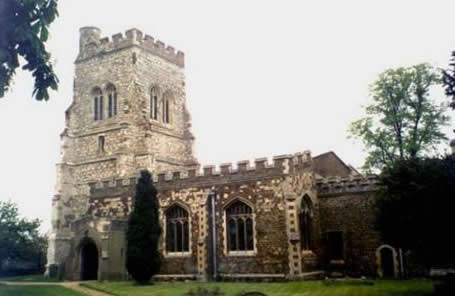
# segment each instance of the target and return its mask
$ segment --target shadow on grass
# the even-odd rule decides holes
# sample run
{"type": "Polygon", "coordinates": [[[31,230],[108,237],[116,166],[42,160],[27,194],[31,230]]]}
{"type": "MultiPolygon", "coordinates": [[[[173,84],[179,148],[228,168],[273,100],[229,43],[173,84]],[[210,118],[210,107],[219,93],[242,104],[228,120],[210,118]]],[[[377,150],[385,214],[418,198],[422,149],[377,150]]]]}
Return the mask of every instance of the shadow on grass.
{"type": "Polygon", "coordinates": [[[2,277],[1,276],[0,281],[19,282],[58,282],[60,281],[56,278],[52,278],[46,277],[42,274],[36,274],[34,275],[18,276],[6,277],[2,277]]]}

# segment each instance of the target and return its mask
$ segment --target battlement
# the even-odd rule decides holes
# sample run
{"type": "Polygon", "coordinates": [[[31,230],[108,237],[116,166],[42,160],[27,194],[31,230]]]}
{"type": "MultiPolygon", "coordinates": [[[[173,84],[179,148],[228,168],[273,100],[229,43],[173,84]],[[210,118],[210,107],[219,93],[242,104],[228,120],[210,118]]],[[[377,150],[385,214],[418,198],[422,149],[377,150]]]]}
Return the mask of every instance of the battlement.
{"type": "Polygon", "coordinates": [[[167,45],[160,40],[156,40],[151,36],[145,35],[139,30],[134,28],[126,31],[125,33],[119,33],[112,35],[111,39],[108,37],[101,37],[101,30],[95,27],[82,27],[80,30],[80,45],[79,54],[77,58],[76,63],[93,57],[99,55],[108,53],[133,46],[137,46],[172,63],[173,63],[180,67],[184,67],[184,53],[180,51],[176,51],[173,46],[167,45]]]}
{"type": "Polygon", "coordinates": [[[153,175],[153,181],[156,183],[170,182],[180,180],[193,180],[197,181],[212,180],[217,177],[236,176],[241,176],[247,178],[250,176],[253,177],[256,175],[262,175],[270,173],[272,175],[289,174],[293,167],[307,165],[312,161],[310,152],[307,151],[303,153],[290,154],[274,156],[270,162],[267,158],[258,158],[254,160],[254,165],[251,165],[250,160],[237,161],[235,169],[233,163],[223,163],[218,166],[210,165],[203,166],[202,169],[192,169],[184,171],[170,172],[164,172],[153,175]]]}
{"type": "MultiPolygon", "coordinates": [[[[186,184],[191,183],[216,183],[223,182],[226,178],[243,180],[246,179],[253,179],[257,177],[272,176],[280,176],[290,174],[293,170],[310,167],[312,162],[311,153],[308,151],[301,153],[274,156],[270,162],[267,158],[258,158],[254,160],[254,165],[251,165],[249,160],[238,161],[235,169],[233,163],[222,163],[217,167],[213,165],[207,165],[199,169],[192,169],[181,171],[162,172],[157,174],[152,174],[153,181],[159,188],[167,184],[172,185],[178,182],[182,182],[186,184]]],[[[107,180],[91,183],[95,189],[109,188],[123,186],[129,186],[134,185],[136,181],[136,177],[130,177],[128,178],[113,180],[107,180]]]]}
{"type": "Polygon", "coordinates": [[[356,193],[373,191],[377,190],[379,185],[379,181],[376,175],[370,175],[366,176],[351,176],[347,178],[333,177],[320,179],[317,181],[318,195],[323,197],[328,196],[350,193],[356,193]]]}
{"type": "MultiPolygon", "coordinates": [[[[300,170],[304,170],[312,167],[312,158],[310,152],[308,151],[302,153],[281,155],[273,157],[271,161],[266,158],[261,158],[255,159],[253,165],[247,160],[237,162],[235,169],[233,163],[223,163],[218,166],[210,165],[203,166],[202,168],[179,171],[171,171],[152,174],[153,182],[160,189],[184,186],[209,186],[230,182],[279,177],[292,174],[300,170]]],[[[345,178],[337,177],[321,178],[316,181],[319,197],[326,197],[349,194],[350,193],[360,193],[376,191],[379,186],[379,181],[376,175],[369,175],[367,176],[352,176],[345,178]]],[[[101,190],[130,187],[134,187],[137,181],[137,176],[131,176],[126,178],[103,180],[89,184],[94,191],[101,190]]]]}

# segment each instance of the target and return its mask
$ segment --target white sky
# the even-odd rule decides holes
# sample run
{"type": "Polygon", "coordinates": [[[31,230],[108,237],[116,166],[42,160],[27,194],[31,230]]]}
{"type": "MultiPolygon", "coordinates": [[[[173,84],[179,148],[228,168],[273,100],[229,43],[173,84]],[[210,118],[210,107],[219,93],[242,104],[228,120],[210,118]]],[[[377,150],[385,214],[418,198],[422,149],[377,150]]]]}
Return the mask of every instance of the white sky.
{"type": "Polygon", "coordinates": [[[28,217],[38,217],[44,221],[43,232],[49,228],[51,199],[54,193],[55,177],[55,163],[59,161],[59,135],[64,127],[64,112],[72,100],[73,63],[78,51],[79,27],[90,25],[100,27],[104,37],[135,27],[186,53],[187,102],[193,119],[193,131],[196,137],[196,153],[202,165],[243,160],[296,152],[311,149],[313,156],[333,149],[342,159],[356,167],[361,166],[365,155],[361,145],[347,139],[347,130],[349,122],[362,116],[360,105],[368,103],[368,86],[376,79],[378,74],[388,68],[428,62],[437,67],[447,67],[451,51],[455,49],[455,34],[453,16],[455,1],[320,1],[163,1],[147,1],[79,0],[75,1],[59,1],[60,17],[51,25],[51,37],[48,47],[56,61],[56,70],[60,79],[59,91],[52,93],[50,101],[43,103],[34,101],[31,97],[33,84],[30,74],[19,72],[15,78],[14,90],[0,100],[0,200],[12,200],[18,203],[21,213],[28,217]]]}

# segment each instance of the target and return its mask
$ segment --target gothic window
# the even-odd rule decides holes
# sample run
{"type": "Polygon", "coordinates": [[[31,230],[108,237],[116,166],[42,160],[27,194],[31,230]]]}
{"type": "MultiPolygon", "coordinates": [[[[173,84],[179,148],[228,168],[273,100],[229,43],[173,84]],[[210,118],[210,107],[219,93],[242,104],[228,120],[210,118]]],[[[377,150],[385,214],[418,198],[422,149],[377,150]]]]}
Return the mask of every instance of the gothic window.
{"type": "Polygon", "coordinates": [[[96,96],[94,98],[94,120],[98,120],[98,115],[99,101],[98,103],[99,98],[100,97],[96,96]]]}
{"type": "Polygon", "coordinates": [[[171,113],[170,115],[171,105],[171,99],[172,97],[170,93],[168,92],[166,92],[163,97],[162,112],[162,119],[164,123],[170,123],[170,119],[171,113]]]}
{"type": "Polygon", "coordinates": [[[92,91],[93,100],[94,106],[94,120],[102,120],[103,118],[103,109],[104,101],[101,89],[99,88],[94,88],[92,91]]]}
{"type": "Polygon", "coordinates": [[[117,115],[117,93],[114,85],[110,84],[106,87],[106,88],[108,99],[108,116],[109,118],[114,116],[117,115]]]}
{"type": "Polygon", "coordinates": [[[308,195],[305,195],[302,199],[301,204],[301,208],[299,214],[299,225],[301,237],[301,248],[304,250],[309,250],[311,246],[311,240],[312,232],[311,234],[312,226],[312,212],[311,201],[308,195]]]}
{"type": "Polygon", "coordinates": [[[236,201],[226,209],[227,233],[227,247],[228,251],[253,251],[254,249],[253,219],[253,213],[251,207],[244,203],[240,201],[236,201]]]}
{"type": "Polygon", "coordinates": [[[177,205],[175,205],[166,211],[166,250],[168,253],[181,252],[189,252],[189,217],[188,213],[185,209],[177,205]]]}
{"type": "Polygon", "coordinates": [[[150,118],[156,120],[158,119],[158,89],[155,87],[154,86],[151,90],[150,95],[150,118]]]}

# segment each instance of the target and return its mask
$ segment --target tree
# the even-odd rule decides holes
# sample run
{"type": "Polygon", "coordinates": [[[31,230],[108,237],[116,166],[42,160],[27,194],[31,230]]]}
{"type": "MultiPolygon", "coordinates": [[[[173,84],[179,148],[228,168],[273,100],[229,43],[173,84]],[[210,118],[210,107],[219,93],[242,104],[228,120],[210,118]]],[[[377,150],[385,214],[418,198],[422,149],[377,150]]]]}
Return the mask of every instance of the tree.
{"type": "Polygon", "coordinates": [[[7,202],[0,201],[0,272],[3,265],[6,261],[12,261],[16,260],[37,262],[36,261],[37,250],[41,250],[38,229],[40,225],[39,219],[29,220],[20,217],[16,204],[9,201],[7,202]]]}
{"type": "Polygon", "coordinates": [[[367,116],[351,123],[349,132],[351,137],[360,139],[366,147],[368,154],[364,167],[365,170],[381,169],[385,166],[391,166],[398,160],[413,159],[436,151],[438,143],[448,140],[441,130],[441,127],[448,124],[449,119],[444,113],[447,108],[443,103],[438,103],[430,97],[430,89],[440,84],[440,75],[435,72],[432,67],[427,64],[421,64],[406,68],[390,69],[382,73],[371,87],[372,103],[365,108],[367,116]]]}
{"type": "Polygon", "coordinates": [[[418,158],[399,161],[395,162],[394,166],[385,168],[379,178],[381,186],[376,203],[376,225],[382,234],[385,242],[404,249],[413,251],[420,263],[427,267],[444,266],[450,264],[455,264],[455,242],[451,237],[453,230],[453,211],[455,204],[455,156],[448,156],[443,158],[418,158]]]}
{"type": "Polygon", "coordinates": [[[446,95],[452,98],[452,101],[450,105],[455,111],[455,51],[453,51],[452,54],[451,62],[449,64],[452,69],[442,70],[443,76],[443,77],[442,81],[445,88],[445,91],[446,95]]]}
{"type": "Polygon", "coordinates": [[[27,62],[21,69],[31,71],[34,78],[34,90],[32,94],[36,100],[48,100],[49,96],[48,89],[57,90],[58,78],[54,72],[52,64],[50,60],[50,53],[46,50],[45,45],[49,35],[48,28],[58,15],[57,6],[57,0],[0,0],[0,97],[1,99],[10,88],[11,83],[17,69],[20,65],[20,56],[27,62]]]}
{"type": "Polygon", "coordinates": [[[161,255],[158,248],[158,244],[161,233],[161,227],[159,223],[159,206],[157,198],[157,192],[151,181],[151,174],[146,170],[142,170],[136,187],[135,202],[135,206],[129,218],[127,234],[127,256],[126,261],[127,269],[137,283],[141,284],[145,284],[149,282],[152,276],[160,270],[161,262],[161,255]]]}
{"type": "Polygon", "coordinates": [[[33,250],[32,258],[30,259],[34,260],[35,266],[36,266],[36,270],[41,273],[44,273],[47,261],[48,237],[46,234],[43,234],[36,232],[32,235],[33,247],[34,245],[33,250]]]}

